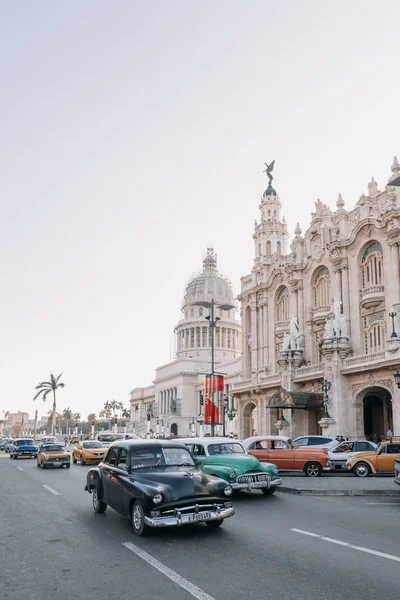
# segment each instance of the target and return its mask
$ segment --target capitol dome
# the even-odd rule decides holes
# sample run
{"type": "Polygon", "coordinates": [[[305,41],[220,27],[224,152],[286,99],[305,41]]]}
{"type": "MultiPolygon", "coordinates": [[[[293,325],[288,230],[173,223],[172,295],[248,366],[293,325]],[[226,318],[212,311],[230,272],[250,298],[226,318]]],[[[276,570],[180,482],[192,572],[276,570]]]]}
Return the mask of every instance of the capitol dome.
{"type": "Polygon", "coordinates": [[[228,280],[218,273],[217,264],[217,257],[212,247],[208,247],[206,256],[203,262],[203,268],[202,272],[191,279],[186,287],[183,303],[183,309],[192,306],[197,306],[201,303],[210,303],[213,298],[215,304],[226,310],[232,309],[235,305],[232,288],[228,280]]]}

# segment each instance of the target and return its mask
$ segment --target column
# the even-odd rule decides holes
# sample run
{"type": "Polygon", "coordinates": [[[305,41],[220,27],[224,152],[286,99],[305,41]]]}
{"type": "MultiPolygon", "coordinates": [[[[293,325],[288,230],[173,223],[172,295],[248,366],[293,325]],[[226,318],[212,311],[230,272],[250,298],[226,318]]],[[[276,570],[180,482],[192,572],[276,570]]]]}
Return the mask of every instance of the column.
{"type": "Polygon", "coordinates": [[[304,312],[303,291],[303,286],[299,284],[297,292],[297,307],[298,311],[297,313],[300,332],[300,333],[304,333],[304,312]]]}
{"type": "Polygon", "coordinates": [[[269,328],[268,319],[268,304],[264,304],[262,308],[263,312],[263,335],[264,339],[263,346],[264,358],[263,362],[264,364],[264,368],[268,369],[269,367],[268,344],[268,332],[269,328]]]}
{"type": "Polygon", "coordinates": [[[388,314],[393,309],[397,314],[395,318],[395,330],[398,335],[400,335],[400,284],[399,261],[399,248],[398,244],[394,244],[390,247],[391,257],[391,266],[392,278],[390,282],[387,282],[385,277],[385,291],[387,288],[388,294],[388,302],[386,306],[387,315],[386,316],[388,327],[387,331],[389,335],[387,336],[389,339],[392,331],[392,324],[388,314]]]}
{"type": "Polygon", "coordinates": [[[255,372],[258,368],[257,359],[257,351],[258,353],[257,344],[257,314],[256,307],[252,305],[251,310],[251,372],[255,372]]]}
{"type": "Polygon", "coordinates": [[[333,284],[332,294],[335,299],[342,301],[342,289],[341,276],[341,272],[340,270],[337,266],[334,271],[333,284]]]}
{"type": "Polygon", "coordinates": [[[347,265],[343,265],[341,272],[342,300],[342,311],[345,317],[348,321],[349,338],[351,338],[351,332],[350,325],[351,327],[350,311],[350,307],[349,284],[349,276],[348,269],[347,265]]]}
{"type": "Polygon", "coordinates": [[[263,306],[261,306],[257,309],[258,313],[258,365],[259,369],[263,369],[264,365],[264,321],[263,306]]]}

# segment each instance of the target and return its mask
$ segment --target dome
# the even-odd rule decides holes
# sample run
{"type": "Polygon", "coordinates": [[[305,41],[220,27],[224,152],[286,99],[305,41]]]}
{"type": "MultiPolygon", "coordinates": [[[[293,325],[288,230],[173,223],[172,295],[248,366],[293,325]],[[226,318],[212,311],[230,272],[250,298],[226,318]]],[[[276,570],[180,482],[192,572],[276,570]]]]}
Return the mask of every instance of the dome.
{"type": "Polygon", "coordinates": [[[216,305],[220,305],[220,308],[228,310],[234,307],[235,303],[231,286],[228,280],[218,273],[217,266],[217,257],[212,247],[208,247],[205,259],[203,261],[203,268],[202,272],[191,279],[186,287],[183,304],[183,307],[210,303],[213,298],[216,305]]]}
{"type": "Polygon", "coordinates": [[[263,196],[265,198],[269,196],[277,196],[277,192],[276,191],[272,186],[273,185],[269,184],[268,188],[264,191],[263,196]]]}

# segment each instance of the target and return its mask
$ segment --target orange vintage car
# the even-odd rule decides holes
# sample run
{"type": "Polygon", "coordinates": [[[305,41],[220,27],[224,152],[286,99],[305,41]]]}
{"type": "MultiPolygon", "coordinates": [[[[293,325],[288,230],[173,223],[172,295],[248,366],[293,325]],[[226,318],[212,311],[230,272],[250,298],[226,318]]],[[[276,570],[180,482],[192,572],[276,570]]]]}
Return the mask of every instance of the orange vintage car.
{"type": "Polygon", "coordinates": [[[96,440],[85,440],[78,443],[78,445],[74,448],[72,453],[73,463],[76,464],[78,460],[81,462],[81,466],[87,463],[98,463],[102,461],[105,455],[107,448],[103,443],[96,440]]]}
{"type": "Polygon", "coordinates": [[[395,440],[382,442],[378,447],[376,451],[366,452],[362,452],[350,458],[346,463],[344,470],[352,471],[355,476],[362,477],[366,477],[371,474],[384,473],[390,473],[394,474],[395,468],[395,460],[400,458],[400,438],[395,440]]]}
{"type": "Polygon", "coordinates": [[[327,450],[315,448],[297,447],[293,444],[292,440],[284,436],[265,436],[247,437],[242,443],[249,453],[253,455],[261,462],[268,462],[273,463],[278,467],[279,471],[303,471],[306,476],[313,477],[320,476],[323,471],[330,471],[334,467],[329,459],[327,450]]]}

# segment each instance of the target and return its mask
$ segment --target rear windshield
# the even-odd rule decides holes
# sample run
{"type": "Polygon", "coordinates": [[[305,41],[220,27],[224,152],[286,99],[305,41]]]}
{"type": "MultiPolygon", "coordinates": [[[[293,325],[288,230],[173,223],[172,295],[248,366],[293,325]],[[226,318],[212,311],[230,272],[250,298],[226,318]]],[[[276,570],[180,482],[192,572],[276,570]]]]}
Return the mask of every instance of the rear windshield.
{"type": "Polygon", "coordinates": [[[122,434],[99,434],[98,437],[98,441],[103,442],[111,442],[123,439],[124,435],[122,434]]]}
{"type": "Polygon", "coordinates": [[[29,445],[34,445],[34,441],[30,439],[26,439],[28,440],[17,440],[15,443],[16,446],[29,445]]]}
{"type": "Polygon", "coordinates": [[[65,451],[65,448],[63,446],[59,445],[46,445],[43,450],[45,453],[52,452],[61,452],[65,451]]]}
{"type": "Polygon", "coordinates": [[[102,442],[96,441],[89,441],[87,442],[83,442],[83,448],[104,448],[104,444],[102,442]]]}

